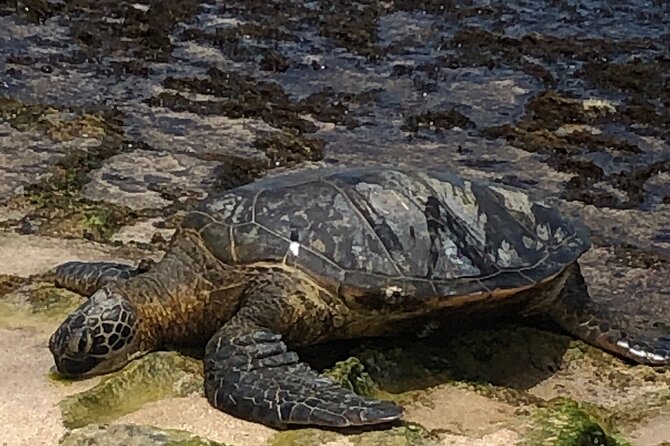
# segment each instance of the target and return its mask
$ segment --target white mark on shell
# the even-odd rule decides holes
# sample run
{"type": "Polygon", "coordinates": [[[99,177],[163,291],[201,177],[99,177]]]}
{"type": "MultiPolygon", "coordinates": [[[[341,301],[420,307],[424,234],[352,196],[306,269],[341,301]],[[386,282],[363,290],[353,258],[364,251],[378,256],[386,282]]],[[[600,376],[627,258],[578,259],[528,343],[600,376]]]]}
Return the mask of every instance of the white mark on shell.
{"type": "Polygon", "coordinates": [[[501,187],[491,186],[491,188],[497,192],[503,197],[504,205],[507,209],[525,214],[535,224],[535,216],[532,210],[533,203],[528,195],[520,191],[516,191],[501,187]]]}
{"type": "Polygon", "coordinates": [[[135,9],[143,12],[147,12],[149,10],[149,6],[139,3],[135,3],[130,6],[135,9]]]}
{"type": "Polygon", "coordinates": [[[567,234],[565,232],[563,229],[564,228],[558,227],[560,228],[557,228],[554,234],[554,238],[557,243],[561,243],[565,238],[567,234]]]}
{"type": "Polygon", "coordinates": [[[424,173],[419,175],[437,192],[437,198],[445,203],[454,214],[458,215],[474,237],[480,246],[485,246],[487,237],[486,230],[487,216],[485,212],[480,212],[479,203],[476,196],[472,190],[472,183],[468,181],[463,181],[463,187],[449,183],[444,183],[435,179],[424,173]]]}
{"type": "Polygon", "coordinates": [[[408,205],[404,202],[404,197],[401,197],[397,192],[393,191],[391,191],[396,198],[397,198],[399,203],[403,206],[403,208],[407,211],[410,209],[408,205]]]}
{"type": "Polygon", "coordinates": [[[480,273],[479,269],[473,265],[472,261],[465,256],[460,254],[458,247],[450,238],[441,236],[441,239],[443,247],[442,254],[435,269],[435,273],[447,278],[459,277],[465,275],[476,275],[480,273]]]}
{"type": "Polygon", "coordinates": [[[530,250],[533,249],[538,249],[541,247],[539,242],[532,238],[524,235],[522,238],[522,241],[525,247],[530,250]]]}
{"type": "Polygon", "coordinates": [[[544,224],[543,224],[536,226],[536,232],[539,238],[545,241],[549,240],[550,231],[548,225],[544,224]]]}
{"type": "Polygon", "coordinates": [[[521,260],[516,251],[507,240],[503,240],[500,246],[497,251],[499,261],[500,265],[504,267],[508,267],[517,266],[521,261],[521,260]]]}
{"type": "Polygon", "coordinates": [[[299,255],[300,247],[300,243],[295,241],[292,241],[289,246],[289,249],[291,253],[295,256],[297,256],[299,255]]]}

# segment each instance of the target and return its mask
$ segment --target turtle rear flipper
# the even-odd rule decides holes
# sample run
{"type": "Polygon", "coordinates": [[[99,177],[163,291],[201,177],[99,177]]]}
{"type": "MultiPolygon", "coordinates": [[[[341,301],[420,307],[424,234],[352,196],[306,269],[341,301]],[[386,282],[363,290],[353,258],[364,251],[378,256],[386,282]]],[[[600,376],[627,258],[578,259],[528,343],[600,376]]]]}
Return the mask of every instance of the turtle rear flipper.
{"type": "Polygon", "coordinates": [[[573,269],[558,297],[550,311],[552,318],[567,331],[591,344],[639,363],[656,366],[670,365],[670,332],[651,327],[647,329],[635,326],[615,314],[612,310],[593,300],[589,297],[586,285],[577,263],[567,267],[573,269]]]}
{"type": "Polygon", "coordinates": [[[205,360],[205,393],[210,403],[218,409],[242,418],[279,428],[283,428],[289,425],[310,425],[328,427],[341,427],[379,424],[400,419],[402,415],[402,408],[394,403],[362,397],[324,377],[299,360],[295,352],[288,351],[280,335],[269,330],[258,327],[243,320],[238,315],[226,324],[208,343],[205,360]]]}
{"type": "Polygon", "coordinates": [[[87,262],[71,261],[60,265],[55,268],[55,285],[83,295],[89,296],[104,285],[112,281],[129,279],[145,271],[145,268],[141,266],[137,268],[131,265],[111,262],[87,262]]]}

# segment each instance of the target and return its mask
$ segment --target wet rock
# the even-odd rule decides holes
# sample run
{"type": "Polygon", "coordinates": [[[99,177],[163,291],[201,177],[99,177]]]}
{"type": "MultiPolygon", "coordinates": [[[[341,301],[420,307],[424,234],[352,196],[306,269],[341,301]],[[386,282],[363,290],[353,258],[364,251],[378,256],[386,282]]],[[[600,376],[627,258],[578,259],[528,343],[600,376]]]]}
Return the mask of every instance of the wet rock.
{"type": "Polygon", "coordinates": [[[7,124],[0,124],[0,148],[0,162],[3,181],[0,186],[0,199],[4,202],[14,195],[22,193],[24,186],[37,182],[40,176],[46,173],[47,168],[64,155],[58,150],[53,148],[49,142],[36,140],[35,135],[27,135],[12,128],[7,124]],[[9,141],[15,143],[22,141],[23,150],[17,156],[16,152],[7,150],[12,146],[9,141]]]}
{"type": "Polygon", "coordinates": [[[6,220],[3,225],[16,227],[20,232],[48,235],[85,237],[97,240],[107,239],[117,229],[117,225],[125,223],[133,217],[125,210],[114,207],[98,206],[81,200],[76,196],[86,180],[86,173],[99,166],[102,160],[125,149],[118,126],[117,115],[111,113],[64,109],[60,110],[45,106],[25,105],[18,101],[4,103],[3,112],[8,123],[20,131],[20,137],[28,136],[52,143],[48,148],[40,152],[47,156],[41,160],[30,157],[31,150],[21,151],[23,157],[8,159],[7,168],[13,172],[10,176],[20,183],[6,198],[5,208],[17,210],[16,218],[6,220]],[[27,171],[25,162],[31,163],[27,171]]]}
{"type": "Polygon", "coordinates": [[[207,79],[167,77],[162,84],[167,88],[185,93],[196,93],[213,96],[213,99],[193,100],[180,93],[160,93],[149,101],[150,105],[166,107],[177,112],[187,111],[203,115],[222,115],[231,118],[260,118],[274,127],[281,129],[293,129],[301,133],[311,133],[316,130],[315,125],[303,118],[299,115],[300,109],[289,97],[278,84],[266,82],[260,82],[250,77],[231,72],[222,71],[216,68],[210,68],[207,73],[207,79]]]}
{"type": "MultiPolygon", "coordinates": [[[[127,131],[135,135],[153,150],[192,156],[204,160],[223,160],[226,156],[246,158],[252,160],[262,155],[253,145],[259,133],[276,131],[277,130],[260,119],[246,118],[231,118],[224,116],[195,114],[190,112],[178,112],[162,107],[151,108],[143,104],[127,112],[132,116],[132,125],[127,131]]],[[[204,94],[197,97],[210,97],[204,94]]]]}
{"type": "Polygon", "coordinates": [[[89,173],[90,181],[83,188],[83,196],[91,200],[108,202],[138,210],[167,207],[175,200],[191,197],[203,198],[206,190],[212,183],[217,163],[213,161],[206,161],[185,155],[139,150],[130,153],[120,154],[109,158],[100,169],[89,173]]]}
{"type": "Polygon", "coordinates": [[[320,20],[320,34],[331,39],[340,46],[367,58],[371,60],[376,60],[383,56],[385,52],[378,44],[377,39],[378,25],[377,21],[383,8],[381,2],[361,2],[355,4],[356,14],[351,14],[352,3],[339,0],[328,3],[326,7],[322,8],[320,20]]]}
{"type": "Polygon", "coordinates": [[[193,435],[187,432],[175,430],[164,430],[153,427],[128,424],[126,425],[92,425],[69,432],[60,439],[59,446],[82,446],[94,444],[101,446],[216,446],[224,446],[223,444],[207,440],[193,435]]]}
{"type": "Polygon", "coordinates": [[[406,123],[402,129],[412,132],[417,132],[420,128],[425,127],[429,129],[450,129],[454,127],[465,128],[473,128],[475,125],[471,120],[461,113],[455,110],[449,110],[442,112],[428,112],[420,115],[410,116],[406,118],[406,123]]]}
{"type": "Polygon", "coordinates": [[[327,88],[322,91],[311,94],[301,101],[301,105],[313,116],[320,121],[326,123],[331,123],[343,125],[350,129],[361,125],[361,119],[356,117],[359,111],[364,114],[366,108],[372,105],[379,100],[379,89],[372,89],[358,93],[344,93],[335,91],[331,88],[327,88]]]}
{"type": "Polygon", "coordinates": [[[314,138],[305,138],[295,133],[289,132],[282,132],[280,133],[273,133],[259,138],[254,145],[260,150],[265,153],[268,158],[272,167],[291,167],[303,162],[322,160],[323,155],[324,141],[314,138]]]}
{"type": "MultiPolygon", "coordinates": [[[[2,171],[3,182],[0,186],[0,201],[6,201],[14,195],[22,195],[28,185],[34,185],[57,174],[50,169],[60,162],[67,162],[66,158],[70,152],[86,152],[89,147],[92,151],[101,144],[102,139],[109,128],[100,115],[71,112],[46,105],[29,105],[17,100],[2,98],[0,102],[0,143],[0,164],[2,171]],[[18,143],[23,149],[19,151],[13,149],[18,143]]],[[[76,175],[69,180],[74,181],[76,175]]]]}
{"type": "Polygon", "coordinates": [[[504,138],[510,144],[528,151],[545,155],[547,164],[556,170],[572,174],[561,195],[568,200],[576,200],[601,207],[611,207],[620,209],[637,208],[647,201],[644,185],[649,178],[660,171],[668,170],[668,157],[649,152],[649,146],[622,128],[616,136],[603,134],[600,129],[621,119],[621,109],[608,101],[595,99],[582,100],[562,96],[551,90],[537,95],[529,102],[526,116],[515,126],[508,125],[486,129],[485,133],[491,136],[504,138]]]}
{"type": "Polygon", "coordinates": [[[154,243],[164,245],[169,241],[174,233],[174,229],[158,227],[163,220],[159,218],[154,218],[137,222],[133,225],[123,227],[113,235],[109,240],[113,242],[117,241],[125,244],[131,242],[146,244],[154,243]]]}
{"type": "Polygon", "coordinates": [[[30,202],[34,207],[15,224],[16,231],[22,234],[37,234],[47,236],[70,238],[82,238],[98,241],[108,241],[121,226],[133,223],[137,216],[128,208],[111,204],[92,203],[86,200],[75,199],[68,197],[36,194],[30,196],[30,202]]]}
{"type": "Polygon", "coordinates": [[[405,407],[405,420],[420,424],[434,432],[446,431],[470,438],[492,435],[501,430],[512,429],[520,435],[521,444],[577,444],[581,441],[595,442],[587,444],[624,445],[634,430],[668,406],[668,377],[648,367],[630,367],[619,359],[581,342],[542,330],[501,325],[491,329],[467,331],[457,335],[436,334],[421,341],[369,342],[353,351],[355,356],[335,367],[340,379],[350,370],[359,370],[362,363],[378,387],[375,397],[396,400],[405,407]]]}

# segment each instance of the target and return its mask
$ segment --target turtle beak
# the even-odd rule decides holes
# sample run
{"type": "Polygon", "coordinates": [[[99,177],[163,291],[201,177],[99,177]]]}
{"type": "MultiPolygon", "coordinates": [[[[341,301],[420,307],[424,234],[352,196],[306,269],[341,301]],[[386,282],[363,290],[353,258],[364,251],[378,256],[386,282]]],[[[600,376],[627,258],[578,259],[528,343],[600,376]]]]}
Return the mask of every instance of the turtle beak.
{"type": "Polygon", "coordinates": [[[57,372],[67,378],[75,378],[82,377],[95,368],[102,360],[93,356],[87,355],[79,359],[75,359],[68,357],[67,350],[67,339],[70,334],[70,328],[66,325],[62,325],[51,336],[49,342],[49,349],[54,359],[57,372]]]}
{"type": "Polygon", "coordinates": [[[100,363],[99,359],[93,357],[89,357],[80,360],[76,360],[65,357],[56,361],[56,368],[59,374],[67,378],[80,378],[84,377],[96,367],[100,363]]]}

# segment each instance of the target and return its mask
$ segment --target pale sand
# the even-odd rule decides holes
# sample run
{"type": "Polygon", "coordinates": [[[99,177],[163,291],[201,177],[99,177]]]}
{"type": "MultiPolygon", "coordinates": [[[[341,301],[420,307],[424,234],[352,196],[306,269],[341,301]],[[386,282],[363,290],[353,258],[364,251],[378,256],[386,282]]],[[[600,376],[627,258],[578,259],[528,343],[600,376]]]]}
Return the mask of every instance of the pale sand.
{"type": "MultiPolygon", "coordinates": [[[[46,375],[54,364],[46,345],[52,327],[17,329],[0,329],[0,383],[0,446],[57,446],[59,438],[66,432],[57,403],[65,396],[83,391],[95,385],[99,378],[75,382],[67,385],[50,381],[46,375]]],[[[466,432],[467,436],[451,434],[444,436],[441,444],[459,446],[474,445],[508,445],[518,438],[518,434],[506,429],[499,430],[496,424],[508,420],[511,415],[509,406],[489,400],[478,395],[444,386],[431,392],[429,398],[435,405],[408,407],[407,420],[424,424],[428,427],[455,431],[466,432]],[[470,436],[481,437],[474,441],[470,436]]],[[[137,411],[119,418],[115,423],[147,424],[162,428],[182,429],[212,440],[239,446],[264,445],[276,431],[262,425],[241,420],[216,410],[201,396],[194,395],[189,397],[168,399],[148,404],[137,411]]],[[[353,444],[343,436],[331,446],[353,444]]]]}
{"type": "MultiPolygon", "coordinates": [[[[35,274],[43,273],[62,263],[73,260],[88,261],[120,261],[124,256],[120,254],[120,250],[110,246],[83,240],[75,240],[29,235],[22,235],[0,231],[0,274],[15,275],[25,277],[35,274]]],[[[136,257],[141,254],[141,250],[137,250],[133,253],[136,257]]]]}
{"type": "Polygon", "coordinates": [[[65,433],[58,402],[67,395],[84,391],[97,383],[98,379],[75,382],[67,385],[51,381],[46,376],[53,364],[52,359],[47,347],[49,331],[32,328],[28,329],[0,329],[0,387],[0,446],[13,446],[56,445],[60,437],[65,433]]]}

